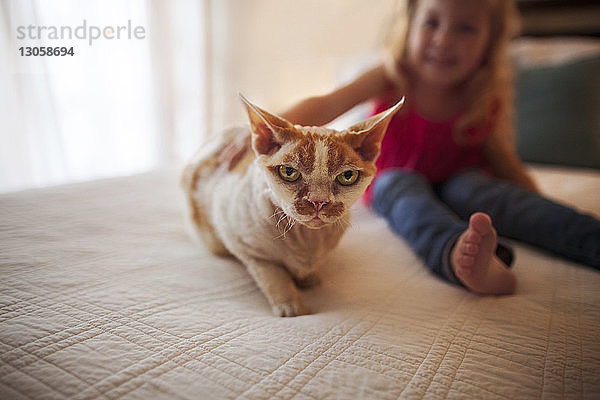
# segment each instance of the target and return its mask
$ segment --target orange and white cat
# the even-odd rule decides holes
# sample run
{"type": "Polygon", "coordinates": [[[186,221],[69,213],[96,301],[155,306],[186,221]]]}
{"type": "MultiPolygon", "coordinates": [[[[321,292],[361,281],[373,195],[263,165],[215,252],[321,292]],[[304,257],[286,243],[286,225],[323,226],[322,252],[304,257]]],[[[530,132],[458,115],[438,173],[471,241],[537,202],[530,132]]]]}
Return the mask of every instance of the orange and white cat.
{"type": "Polygon", "coordinates": [[[327,253],[334,249],[350,222],[350,207],[363,194],[376,172],[375,161],[379,154],[381,142],[390,119],[400,107],[402,102],[384,112],[341,131],[320,127],[307,127],[295,125],[252,104],[242,97],[250,120],[250,127],[240,127],[227,130],[217,141],[205,145],[185,169],[183,183],[188,199],[191,220],[196,232],[212,252],[223,255],[231,254],[243,263],[268,300],[275,314],[279,316],[295,316],[309,313],[298,289],[318,284],[317,267],[327,253]],[[247,147],[231,156],[232,143],[244,143],[244,137],[249,138],[247,147]]]}

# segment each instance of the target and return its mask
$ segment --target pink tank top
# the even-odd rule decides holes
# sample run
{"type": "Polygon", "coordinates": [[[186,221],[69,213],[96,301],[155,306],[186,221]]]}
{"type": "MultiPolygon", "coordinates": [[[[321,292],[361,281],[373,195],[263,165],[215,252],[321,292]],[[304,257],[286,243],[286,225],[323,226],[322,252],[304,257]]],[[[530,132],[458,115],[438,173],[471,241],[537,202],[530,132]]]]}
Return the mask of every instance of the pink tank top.
{"type": "MultiPolygon", "coordinates": [[[[453,127],[458,117],[444,122],[433,122],[423,118],[413,107],[398,113],[391,120],[383,140],[380,155],[376,162],[377,170],[376,178],[383,171],[390,168],[400,168],[421,173],[433,184],[442,182],[459,172],[470,167],[480,167],[489,172],[490,169],[483,156],[483,143],[490,132],[495,118],[491,117],[485,125],[477,129],[472,129],[467,132],[468,144],[462,145],[457,144],[452,133],[453,127]]],[[[381,100],[375,104],[373,115],[386,110],[392,103],[381,100]]],[[[370,186],[364,200],[370,204],[371,198],[370,186]]]]}

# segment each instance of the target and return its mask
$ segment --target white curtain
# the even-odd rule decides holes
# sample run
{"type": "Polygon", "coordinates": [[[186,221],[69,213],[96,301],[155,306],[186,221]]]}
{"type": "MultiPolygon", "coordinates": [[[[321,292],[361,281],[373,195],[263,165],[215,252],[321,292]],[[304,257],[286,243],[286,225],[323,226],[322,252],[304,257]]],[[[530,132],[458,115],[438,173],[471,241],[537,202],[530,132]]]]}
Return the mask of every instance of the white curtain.
{"type": "Polygon", "coordinates": [[[205,99],[203,54],[205,40],[204,3],[184,1],[106,0],[81,1],[69,0],[11,0],[0,3],[1,32],[0,83],[2,89],[0,102],[0,191],[4,191],[148,171],[183,157],[184,150],[197,146],[202,135],[203,103],[205,99]],[[21,56],[19,47],[73,47],[74,56],[21,56]],[[92,26],[108,30],[111,39],[101,38],[93,40],[92,26]],[[137,38],[124,28],[119,39],[115,34],[119,27],[139,27],[137,38]],[[60,37],[50,36],[53,28],[60,37]]]}
{"type": "Polygon", "coordinates": [[[145,26],[147,20],[143,1],[122,3],[114,1],[108,7],[98,7],[97,2],[51,1],[5,1],[2,7],[6,38],[3,39],[5,59],[3,85],[7,91],[2,100],[10,105],[2,110],[2,188],[50,184],[137,171],[151,166],[157,152],[156,135],[147,133],[156,128],[145,116],[151,114],[153,94],[147,84],[150,74],[149,45],[128,40],[98,41],[90,45],[88,40],[50,40],[46,34],[53,27],[59,29],[63,26],[73,29],[86,23],[100,26],[121,24],[130,20],[145,26]],[[20,56],[19,47],[56,46],[73,47],[74,56],[20,56]],[[27,31],[27,36],[21,39],[17,33],[27,31]]]}
{"type": "Polygon", "coordinates": [[[390,19],[395,0],[89,0],[4,0],[0,5],[0,191],[5,191],[142,172],[167,165],[180,164],[192,154],[207,134],[215,134],[227,125],[246,122],[237,94],[241,92],[253,101],[276,112],[282,110],[304,97],[329,90],[373,61],[390,19]],[[21,57],[19,47],[48,46],[74,47],[74,56],[21,57]],[[90,42],[90,26],[109,29],[108,34],[128,25],[143,28],[144,38],[127,37],[125,29],[121,38],[99,38],[90,42]],[[51,27],[76,29],[85,23],[89,38],[53,39],[48,36],[51,27]]]}

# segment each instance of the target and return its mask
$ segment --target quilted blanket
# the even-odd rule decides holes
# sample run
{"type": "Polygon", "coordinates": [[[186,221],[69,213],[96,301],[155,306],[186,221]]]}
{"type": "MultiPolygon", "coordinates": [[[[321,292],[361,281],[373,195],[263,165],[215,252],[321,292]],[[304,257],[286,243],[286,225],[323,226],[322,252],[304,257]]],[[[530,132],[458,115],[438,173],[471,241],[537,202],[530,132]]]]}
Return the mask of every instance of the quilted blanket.
{"type": "MultiPolygon", "coordinates": [[[[406,244],[389,230],[385,222],[361,206],[355,207],[354,224],[323,267],[322,285],[305,293],[313,314],[294,318],[273,317],[267,302],[239,262],[211,255],[185,232],[182,199],[175,171],[169,170],[135,176],[0,195],[0,399],[234,399],[339,399],[456,398],[465,399],[600,398],[600,273],[517,243],[515,271],[519,282],[517,294],[504,297],[480,297],[447,284],[429,274],[406,244]]],[[[600,172],[535,168],[533,172],[543,190],[550,196],[600,216],[600,172]]]]}

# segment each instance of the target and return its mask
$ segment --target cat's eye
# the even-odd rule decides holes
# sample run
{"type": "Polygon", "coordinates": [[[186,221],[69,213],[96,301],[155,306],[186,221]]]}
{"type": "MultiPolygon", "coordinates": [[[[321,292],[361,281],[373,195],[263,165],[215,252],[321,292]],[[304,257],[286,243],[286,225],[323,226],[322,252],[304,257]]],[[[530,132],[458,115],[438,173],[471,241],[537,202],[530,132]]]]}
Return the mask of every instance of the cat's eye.
{"type": "Polygon", "coordinates": [[[293,182],[297,181],[300,177],[301,175],[299,171],[292,167],[286,166],[279,166],[277,169],[279,174],[282,179],[289,182],[293,182]]]}
{"type": "Polygon", "coordinates": [[[338,183],[344,186],[348,186],[354,184],[358,179],[359,175],[359,171],[357,170],[348,170],[343,172],[336,176],[336,179],[338,183]]]}

